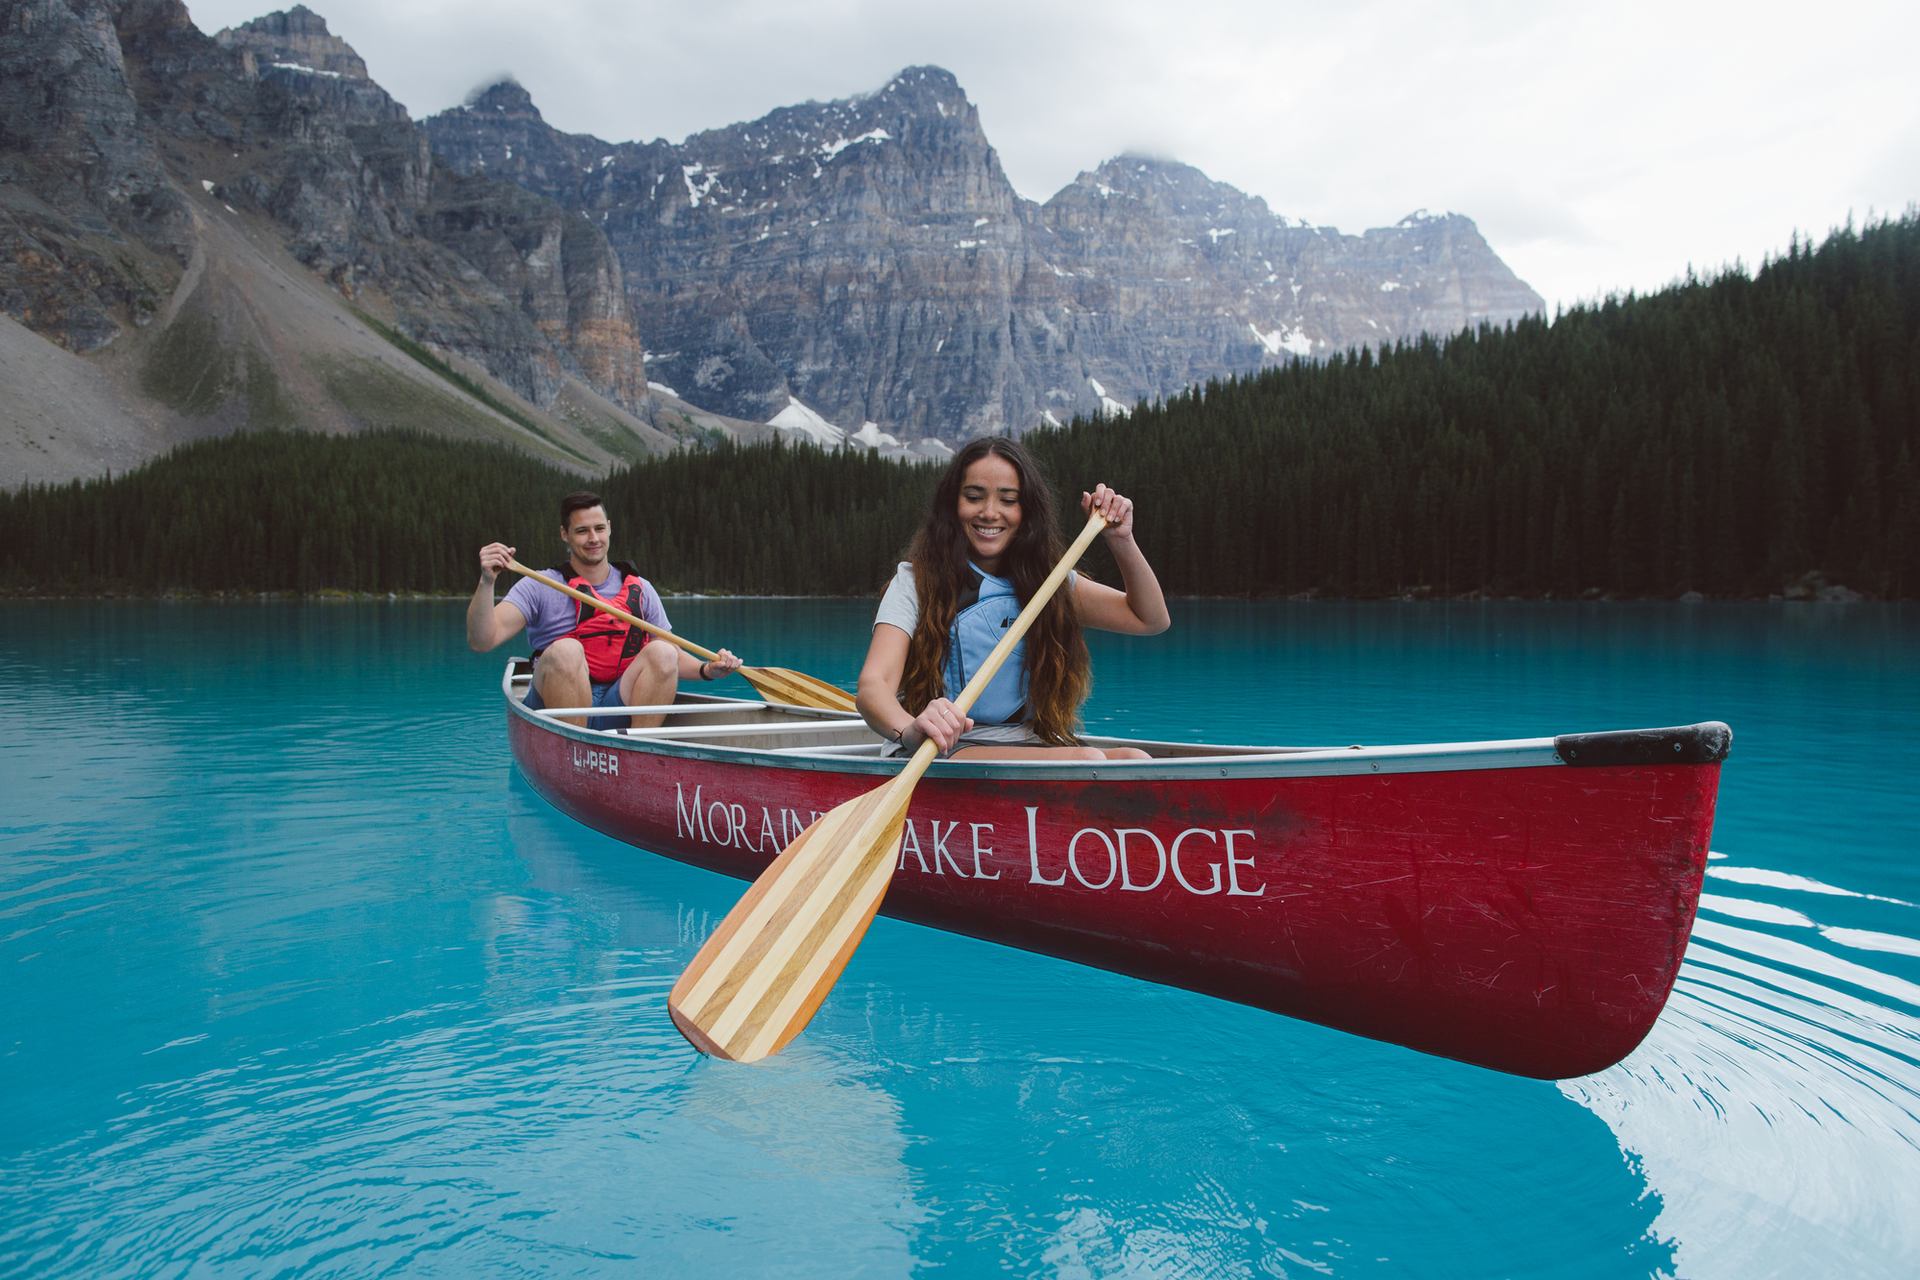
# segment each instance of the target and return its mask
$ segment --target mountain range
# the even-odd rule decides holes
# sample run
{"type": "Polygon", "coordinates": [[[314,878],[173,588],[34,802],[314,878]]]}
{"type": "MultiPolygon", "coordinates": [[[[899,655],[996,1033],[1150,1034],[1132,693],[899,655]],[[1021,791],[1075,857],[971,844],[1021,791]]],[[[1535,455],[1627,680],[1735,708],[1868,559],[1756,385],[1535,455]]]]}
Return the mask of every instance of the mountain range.
{"type": "Polygon", "coordinates": [[[954,440],[1107,412],[1261,364],[1538,312],[1542,301],[1499,260],[1466,217],[1417,215],[1356,237],[1273,214],[1264,203],[1178,162],[1131,155],[1108,160],[1039,205],[1015,193],[960,84],[940,67],[912,67],[872,94],[780,109],[759,120],[697,134],[680,143],[616,143],[552,130],[521,85],[506,80],[424,123],[436,154],[464,173],[503,177],[585,215],[609,237],[648,339],[650,376],[697,402],[741,418],[766,420],[796,400],[840,424],[878,423],[887,430],[954,440]]]}
{"type": "Polygon", "coordinates": [[[876,91],[665,142],[612,142],[550,128],[523,87],[507,79],[422,122],[414,122],[319,15],[301,6],[206,36],[178,0],[9,0],[0,11],[0,465],[10,484],[122,470],[183,440],[249,428],[286,427],[341,433],[388,426],[502,441],[585,472],[682,443],[757,438],[774,430],[935,453],[970,436],[1118,412],[1202,381],[1283,361],[1517,317],[1543,307],[1462,215],[1420,215],[1356,236],[1273,214],[1263,202],[1170,159],[1121,155],[1085,173],[1041,205],[1015,193],[960,84],[939,67],[909,67],[876,91]]]}

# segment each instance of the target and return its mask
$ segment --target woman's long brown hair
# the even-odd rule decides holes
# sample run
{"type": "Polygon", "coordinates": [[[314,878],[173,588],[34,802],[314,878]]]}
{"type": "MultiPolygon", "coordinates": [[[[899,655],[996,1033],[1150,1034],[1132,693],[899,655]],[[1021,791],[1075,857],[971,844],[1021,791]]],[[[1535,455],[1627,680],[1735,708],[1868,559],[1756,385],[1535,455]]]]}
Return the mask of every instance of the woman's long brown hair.
{"type": "MultiPolygon", "coordinates": [[[[957,695],[959,690],[945,690],[943,674],[959,593],[970,580],[969,545],[958,515],[959,494],[967,467],[992,453],[1010,462],[1019,478],[1021,520],[1000,566],[1000,576],[1010,580],[1022,605],[1031,598],[1065,549],[1049,487],[1032,457],[1016,442],[999,436],[972,440],[956,454],[936,488],[927,518],[907,549],[919,600],[919,621],[909,643],[900,693],[903,706],[916,715],[935,697],[957,695]]],[[[1077,745],[1078,712],[1091,687],[1090,659],[1076,610],[1065,588],[1055,593],[1026,635],[1024,663],[1027,679],[1027,706],[1035,732],[1046,744],[1077,745]]]]}

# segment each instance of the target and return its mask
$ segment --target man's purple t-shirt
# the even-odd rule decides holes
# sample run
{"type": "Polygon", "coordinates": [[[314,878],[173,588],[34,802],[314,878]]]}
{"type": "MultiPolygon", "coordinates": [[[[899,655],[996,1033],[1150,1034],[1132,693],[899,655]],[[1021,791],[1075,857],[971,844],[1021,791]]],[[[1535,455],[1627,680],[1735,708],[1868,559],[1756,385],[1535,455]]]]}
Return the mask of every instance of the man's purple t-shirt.
{"type": "MultiPolygon", "coordinates": [[[[509,590],[503,600],[514,605],[527,618],[527,631],[531,650],[542,650],[574,629],[582,606],[571,597],[521,577],[509,590]]],[[[650,583],[642,579],[642,602],[635,615],[668,631],[671,627],[658,594],[650,583]]],[[[620,571],[609,564],[606,579],[593,587],[593,594],[620,606],[620,571]]],[[[565,583],[565,576],[544,568],[540,575],[565,583]]]]}

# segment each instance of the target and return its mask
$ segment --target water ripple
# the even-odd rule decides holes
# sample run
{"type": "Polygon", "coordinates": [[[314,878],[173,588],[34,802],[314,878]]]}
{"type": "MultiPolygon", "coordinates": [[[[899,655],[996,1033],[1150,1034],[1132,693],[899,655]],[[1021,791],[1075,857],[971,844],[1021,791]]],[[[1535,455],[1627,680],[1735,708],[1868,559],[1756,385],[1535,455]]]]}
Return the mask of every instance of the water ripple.
{"type": "MultiPolygon", "coordinates": [[[[1768,1274],[1885,1274],[1888,1258],[1920,1256],[1920,1192],[1912,1174],[1920,1154],[1920,1016],[1920,983],[1781,934],[1721,923],[1725,916],[1836,940],[1861,933],[1892,943],[1876,949],[1890,955],[1917,955],[1909,935],[1821,926],[1811,901],[1842,898],[1906,909],[1911,904],[1759,868],[1714,866],[1714,882],[1808,896],[1789,906],[1774,900],[1707,895],[1671,1002],[1646,1043],[1622,1065],[1583,1080],[1563,1082],[1561,1091],[1605,1119],[1663,1201],[1655,1230],[1673,1242],[1680,1274],[1705,1277],[1768,1274]],[[1791,1215],[1793,1232],[1755,1229],[1778,1215],[1791,1215]]],[[[1912,930],[1915,920],[1902,909],[1901,926],[1912,930]]]]}

